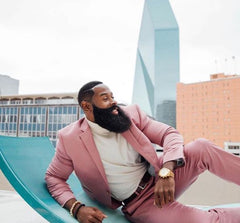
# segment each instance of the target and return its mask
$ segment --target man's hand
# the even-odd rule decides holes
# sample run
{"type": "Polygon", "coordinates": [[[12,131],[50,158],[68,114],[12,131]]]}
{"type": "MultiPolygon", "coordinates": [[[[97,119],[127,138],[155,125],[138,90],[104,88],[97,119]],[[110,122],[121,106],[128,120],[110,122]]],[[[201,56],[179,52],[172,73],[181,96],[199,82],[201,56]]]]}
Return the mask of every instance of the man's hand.
{"type": "MultiPolygon", "coordinates": [[[[174,201],[175,187],[175,182],[174,177],[169,177],[163,178],[159,177],[154,189],[154,196],[155,198],[154,203],[156,206],[160,208],[164,206],[163,205],[170,203],[174,201]]],[[[172,171],[175,167],[176,163],[175,161],[170,161],[168,162],[163,164],[163,168],[164,167],[172,171]]]]}
{"type": "Polygon", "coordinates": [[[169,203],[170,203],[174,201],[175,187],[175,181],[173,177],[162,178],[160,176],[155,186],[154,192],[155,198],[155,205],[160,208],[169,203]]]}
{"type": "MultiPolygon", "coordinates": [[[[175,187],[175,182],[174,177],[167,177],[165,178],[159,177],[154,189],[154,198],[155,196],[154,204],[158,207],[160,208],[167,204],[172,202],[174,201],[175,187]]],[[[169,161],[163,164],[163,168],[166,168],[172,171],[174,170],[176,166],[176,162],[174,161],[169,161]]]]}
{"type": "Polygon", "coordinates": [[[78,212],[77,216],[77,220],[82,223],[102,223],[103,219],[107,217],[105,214],[98,209],[94,207],[82,206],[78,212]]]}

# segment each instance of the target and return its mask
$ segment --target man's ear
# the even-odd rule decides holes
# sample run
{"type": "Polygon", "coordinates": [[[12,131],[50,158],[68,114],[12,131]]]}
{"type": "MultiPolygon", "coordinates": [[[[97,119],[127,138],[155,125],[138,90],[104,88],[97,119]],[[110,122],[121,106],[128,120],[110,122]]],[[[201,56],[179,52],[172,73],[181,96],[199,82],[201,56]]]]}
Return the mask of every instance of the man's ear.
{"type": "Polygon", "coordinates": [[[83,100],[81,103],[81,107],[85,113],[86,112],[87,112],[92,110],[92,106],[90,102],[83,100]]]}

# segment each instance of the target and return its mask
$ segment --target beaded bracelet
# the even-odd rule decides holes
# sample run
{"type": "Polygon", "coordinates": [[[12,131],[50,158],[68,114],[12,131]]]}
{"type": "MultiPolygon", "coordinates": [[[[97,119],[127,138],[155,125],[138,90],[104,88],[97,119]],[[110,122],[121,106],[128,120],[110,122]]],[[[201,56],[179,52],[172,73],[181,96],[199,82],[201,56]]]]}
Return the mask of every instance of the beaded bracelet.
{"type": "Polygon", "coordinates": [[[74,218],[77,219],[77,215],[81,207],[85,206],[85,204],[81,203],[78,207],[74,214],[74,218]]]}
{"type": "Polygon", "coordinates": [[[73,216],[73,211],[77,204],[81,204],[81,202],[79,201],[75,201],[72,205],[70,211],[71,216],[73,216]]]}

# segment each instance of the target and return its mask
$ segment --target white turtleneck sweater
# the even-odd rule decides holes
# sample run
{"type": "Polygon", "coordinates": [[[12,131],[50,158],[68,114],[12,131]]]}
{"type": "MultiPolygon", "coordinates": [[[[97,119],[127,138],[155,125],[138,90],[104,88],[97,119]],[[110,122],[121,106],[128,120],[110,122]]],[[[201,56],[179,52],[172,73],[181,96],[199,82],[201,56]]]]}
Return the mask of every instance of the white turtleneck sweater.
{"type": "Polygon", "coordinates": [[[136,190],[141,180],[147,169],[147,163],[141,161],[141,157],[132,147],[121,134],[110,131],[101,127],[97,124],[87,120],[93,135],[94,140],[102,161],[110,188],[113,197],[118,200],[121,201],[127,198],[133,194],[136,190]]]}

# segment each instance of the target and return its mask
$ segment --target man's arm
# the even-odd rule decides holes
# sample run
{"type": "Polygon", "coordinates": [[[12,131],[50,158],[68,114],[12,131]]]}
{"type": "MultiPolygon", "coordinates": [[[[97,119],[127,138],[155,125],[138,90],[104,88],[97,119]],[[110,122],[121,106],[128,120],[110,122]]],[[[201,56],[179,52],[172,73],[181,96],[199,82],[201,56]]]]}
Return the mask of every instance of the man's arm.
{"type": "Polygon", "coordinates": [[[69,186],[66,182],[70,175],[73,171],[73,167],[71,159],[68,155],[64,147],[63,140],[60,133],[59,133],[59,137],[57,145],[55,154],[47,170],[45,177],[45,179],[49,192],[56,201],[62,206],[69,200],[75,197],[69,186]]]}
{"type": "Polygon", "coordinates": [[[176,129],[168,125],[150,118],[142,111],[140,109],[137,105],[135,105],[130,112],[131,112],[133,119],[133,121],[135,124],[152,143],[157,144],[162,147],[163,147],[164,152],[163,157],[163,163],[165,163],[171,161],[182,159],[184,162],[183,143],[183,138],[176,129]]]}
{"type": "Polygon", "coordinates": [[[75,218],[80,222],[84,223],[88,223],[92,222],[101,223],[103,219],[108,217],[96,208],[92,207],[81,206],[81,202],[74,203],[77,201],[74,195],[66,181],[70,175],[73,171],[73,167],[71,159],[66,152],[61,135],[59,133],[59,140],[57,144],[56,152],[51,163],[50,164],[47,170],[45,178],[49,192],[55,198],[59,204],[65,208],[70,211],[72,208],[72,213],[75,218]]]}

